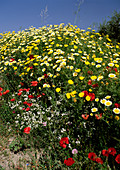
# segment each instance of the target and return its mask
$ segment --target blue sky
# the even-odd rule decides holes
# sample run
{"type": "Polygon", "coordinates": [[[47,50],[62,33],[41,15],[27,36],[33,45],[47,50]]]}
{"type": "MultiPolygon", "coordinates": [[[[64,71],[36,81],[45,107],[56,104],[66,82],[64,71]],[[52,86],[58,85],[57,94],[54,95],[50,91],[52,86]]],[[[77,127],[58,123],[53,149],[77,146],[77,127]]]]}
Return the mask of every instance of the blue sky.
{"type": "MultiPolygon", "coordinates": [[[[65,25],[69,23],[74,24],[76,16],[74,13],[77,12],[80,0],[0,0],[0,32],[13,31],[17,31],[27,29],[32,26],[36,27],[36,28],[40,27],[44,25],[50,24],[54,25],[55,24],[65,23],[65,25]],[[44,13],[46,8],[47,10],[47,17],[44,19],[42,19],[41,15],[42,13],[45,17],[44,13]]],[[[78,16],[75,25],[76,25],[81,29],[85,29],[85,31],[88,27],[93,26],[93,23],[102,23],[102,21],[106,19],[108,20],[108,16],[111,16],[114,11],[120,12],[120,0],[81,0],[80,11],[78,12],[78,16]]]]}

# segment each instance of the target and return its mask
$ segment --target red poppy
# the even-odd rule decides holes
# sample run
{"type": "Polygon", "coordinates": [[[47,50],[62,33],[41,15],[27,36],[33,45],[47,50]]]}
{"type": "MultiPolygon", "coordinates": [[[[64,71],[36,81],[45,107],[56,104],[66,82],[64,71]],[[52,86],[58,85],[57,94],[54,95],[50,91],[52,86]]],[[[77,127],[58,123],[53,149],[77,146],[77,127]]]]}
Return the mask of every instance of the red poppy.
{"type": "Polygon", "coordinates": [[[88,155],[88,158],[93,161],[95,161],[97,157],[97,156],[94,152],[90,152],[88,155]]]}
{"type": "Polygon", "coordinates": [[[102,118],[102,113],[98,114],[95,114],[96,119],[98,120],[102,118]]]}
{"type": "Polygon", "coordinates": [[[97,159],[96,157],[96,162],[102,164],[103,164],[103,160],[102,159],[98,157],[97,159]]]}
{"type": "Polygon", "coordinates": [[[93,101],[95,98],[95,94],[94,93],[90,93],[87,95],[91,97],[90,101],[93,101]]]}
{"type": "Polygon", "coordinates": [[[26,92],[29,92],[30,90],[30,88],[26,89],[26,92]]]}
{"type": "Polygon", "coordinates": [[[102,150],[102,155],[108,157],[109,155],[109,154],[108,150],[102,150]]]}
{"type": "Polygon", "coordinates": [[[37,86],[38,82],[36,81],[32,81],[31,84],[32,82],[31,86],[37,86]]]}
{"type": "Polygon", "coordinates": [[[34,96],[32,95],[28,95],[29,100],[30,99],[34,98],[34,96]]]}
{"type": "Polygon", "coordinates": [[[16,95],[20,96],[22,93],[23,92],[20,92],[16,95]]]}
{"type": "Polygon", "coordinates": [[[76,162],[72,159],[74,158],[69,158],[64,160],[64,164],[67,164],[65,165],[70,166],[74,164],[76,162]]]}
{"type": "Polygon", "coordinates": [[[48,78],[48,75],[46,74],[44,74],[44,78],[48,78]]]}
{"type": "Polygon", "coordinates": [[[0,96],[2,96],[2,93],[0,91],[0,96]]]}
{"type": "Polygon", "coordinates": [[[64,148],[66,148],[66,144],[69,144],[69,140],[68,137],[64,137],[60,139],[62,140],[59,141],[60,146],[64,148]]]}
{"type": "Polygon", "coordinates": [[[88,94],[88,92],[86,91],[82,91],[84,94],[83,98],[84,96],[85,98],[88,94]]]}
{"type": "Polygon", "coordinates": [[[32,103],[27,103],[27,104],[30,108],[32,105],[32,103]]]}
{"type": "Polygon", "coordinates": [[[32,55],[29,56],[30,59],[34,59],[34,56],[32,55]]]}
{"type": "Polygon", "coordinates": [[[41,97],[43,96],[39,94],[38,96],[37,94],[37,98],[41,97]]]}
{"type": "Polygon", "coordinates": [[[43,97],[45,94],[46,93],[42,93],[43,97]]]}
{"type": "Polygon", "coordinates": [[[117,72],[118,71],[117,68],[114,68],[114,71],[117,72]]]}
{"type": "Polygon", "coordinates": [[[0,87],[0,92],[3,91],[3,88],[0,87]]]}
{"type": "Polygon", "coordinates": [[[117,108],[119,108],[120,106],[120,104],[116,103],[113,105],[117,108]]]}
{"type": "Polygon", "coordinates": [[[17,90],[20,92],[21,92],[24,90],[22,89],[17,90]]]}
{"type": "Polygon", "coordinates": [[[93,88],[98,87],[98,83],[94,84],[92,86],[93,88]]]}
{"type": "Polygon", "coordinates": [[[30,69],[33,69],[33,66],[29,66],[30,69]]]}
{"type": "Polygon", "coordinates": [[[113,155],[114,157],[116,153],[116,149],[114,148],[109,148],[108,150],[109,154],[113,155]]]}
{"type": "Polygon", "coordinates": [[[23,103],[23,104],[27,104],[29,102],[26,101],[24,102],[23,103]]]}
{"type": "Polygon", "coordinates": [[[11,58],[10,61],[11,62],[15,61],[15,59],[11,58]]]}
{"type": "Polygon", "coordinates": [[[23,133],[29,134],[31,129],[30,127],[26,127],[25,129],[24,127],[24,132],[23,133]]]}
{"type": "Polygon", "coordinates": [[[11,91],[7,90],[4,92],[3,91],[3,95],[5,95],[11,91]]]}
{"type": "Polygon", "coordinates": [[[120,163],[120,154],[118,154],[115,159],[115,160],[119,165],[120,163]]]}
{"type": "Polygon", "coordinates": [[[29,106],[27,109],[26,107],[26,111],[29,111],[30,110],[29,106]]]}
{"type": "Polygon", "coordinates": [[[92,84],[92,80],[88,80],[88,85],[91,85],[92,84]]]}
{"type": "Polygon", "coordinates": [[[11,101],[15,101],[14,97],[13,99],[9,100],[11,101]]]}
{"type": "Polygon", "coordinates": [[[82,114],[82,118],[86,120],[88,119],[89,115],[82,114]]]}
{"type": "Polygon", "coordinates": [[[112,68],[113,71],[113,68],[108,66],[106,67],[110,72],[112,68]]]}

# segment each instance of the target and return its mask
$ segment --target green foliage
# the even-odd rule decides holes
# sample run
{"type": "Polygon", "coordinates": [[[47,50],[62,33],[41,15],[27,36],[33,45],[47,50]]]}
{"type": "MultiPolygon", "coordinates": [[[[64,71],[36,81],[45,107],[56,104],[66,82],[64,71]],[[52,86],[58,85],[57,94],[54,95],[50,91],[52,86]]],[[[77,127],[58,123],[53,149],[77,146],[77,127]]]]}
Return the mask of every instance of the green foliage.
{"type": "Polygon", "coordinates": [[[112,16],[108,22],[106,22],[106,20],[101,24],[100,24],[98,28],[98,32],[102,35],[109,35],[110,39],[111,39],[115,42],[120,42],[120,12],[114,11],[112,16]]]}
{"type": "Polygon", "coordinates": [[[22,151],[27,148],[30,148],[30,144],[20,137],[17,138],[11,142],[11,145],[10,143],[9,148],[12,152],[17,153],[20,151],[22,151]]]}

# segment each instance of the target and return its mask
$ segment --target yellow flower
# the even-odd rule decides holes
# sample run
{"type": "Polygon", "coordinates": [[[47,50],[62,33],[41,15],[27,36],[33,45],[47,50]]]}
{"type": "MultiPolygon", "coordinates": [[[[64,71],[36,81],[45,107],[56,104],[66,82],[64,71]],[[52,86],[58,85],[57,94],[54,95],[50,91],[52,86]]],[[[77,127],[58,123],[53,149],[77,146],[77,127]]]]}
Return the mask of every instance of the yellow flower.
{"type": "Polygon", "coordinates": [[[75,44],[74,47],[74,49],[77,49],[78,48],[75,44]]]}
{"type": "Polygon", "coordinates": [[[91,97],[90,96],[86,96],[86,100],[89,101],[90,101],[91,97]]]}
{"type": "Polygon", "coordinates": [[[42,71],[43,72],[47,69],[45,68],[43,68],[42,71]]]}
{"type": "Polygon", "coordinates": [[[37,63],[32,64],[35,66],[36,66],[39,64],[37,63]]]}
{"type": "Polygon", "coordinates": [[[98,102],[99,100],[99,98],[96,98],[95,101],[98,102]]]}
{"type": "Polygon", "coordinates": [[[30,69],[31,68],[27,68],[27,73],[30,69]]]}
{"type": "Polygon", "coordinates": [[[57,37],[59,39],[63,39],[61,37],[57,37]]]}
{"type": "Polygon", "coordinates": [[[69,85],[70,84],[74,84],[75,83],[71,80],[68,80],[69,85]]]}
{"type": "Polygon", "coordinates": [[[14,70],[18,69],[16,68],[18,67],[14,67],[14,70]]]}
{"type": "Polygon", "coordinates": [[[66,96],[69,100],[70,98],[70,93],[66,93],[66,96]]]}
{"type": "Polygon", "coordinates": [[[59,44],[56,44],[56,47],[59,47],[59,44]]]}
{"type": "Polygon", "coordinates": [[[64,44],[64,47],[68,47],[68,44],[64,44]]]}
{"type": "Polygon", "coordinates": [[[91,76],[92,81],[93,80],[97,79],[97,76],[91,76]]]}
{"type": "Polygon", "coordinates": [[[85,64],[88,65],[91,63],[87,61],[86,60],[85,64]]]}
{"type": "Polygon", "coordinates": [[[56,92],[60,92],[62,90],[60,88],[56,88],[56,92]]]}
{"type": "Polygon", "coordinates": [[[93,113],[90,113],[90,116],[93,116],[93,113]]]}
{"type": "Polygon", "coordinates": [[[82,53],[82,51],[78,50],[78,53],[82,53]]]}
{"type": "Polygon", "coordinates": [[[119,67],[119,65],[117,64],[115,64],[115,67],[119,67]]]}
{"type": "Polygon", "coordinates": [[[90,93],[92,90],[93,89],[89,89],[90,93]]]}
{"type": "Polygon", "coordinates": [[[118,120],[119,120],[119,116],[115,116],[115,119],[118,120]]]}
{"type": "Polygon", "coordinates": [[[81,71],[81,69],[76,69],[75,72],[77,72],[77,73],[81,71]]]}
{"type": "Polygon", "coordinates": [[[72,97],[75,97],[75,95],[77,92],[76,91],[72,91],[71,94],[72,97]]]}
{"type": "Polygon", "coordinates": [[[82,80],[86,77],[80,76],[79,79],[82,80]]]}
{"type": "Polygon", "coordinates": [[[83,97],[84,96],[84,92],[82,92],[78,94],[80,96],[78,97],[83,97]]]}
{"type": "Polygon", "coordinates": [[[106,96],[105,99],[110,99],[112,97],[110,96],[106,96]]]}

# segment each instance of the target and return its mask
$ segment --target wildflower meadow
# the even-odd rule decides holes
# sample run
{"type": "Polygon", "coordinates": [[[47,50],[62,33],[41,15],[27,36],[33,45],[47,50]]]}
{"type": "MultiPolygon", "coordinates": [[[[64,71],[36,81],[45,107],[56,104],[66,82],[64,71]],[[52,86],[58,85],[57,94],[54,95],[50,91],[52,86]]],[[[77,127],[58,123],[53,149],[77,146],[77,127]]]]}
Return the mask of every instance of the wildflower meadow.
{"type": "MultiPolygon", "coordinates": [[[[90,28],[83,30],[70,24],[66,25],[62,23],[59,25],[49,25],[38,28],[31,27],[22,31],[5,32],[0,34],[0,73],[1,83],[0,87],[1,109],[0,117],[6,127],[12,127],[17,135],[20,147],[37,149],[41,154],[38,159],[37,164],[29,162],[28,169],[34,164],[34,169],[51,169],[62,170],[66,169],[75,170],[91,169],[95,170],[102,169],[118,170],[120,166],[120,80],[120,43],[113,44],[108,35],[105,36],[101,35],[90,28]]],[[[19,152],[19,149],[14,150],[14,145],[12,145],[12,151],[19,152]]]]}

